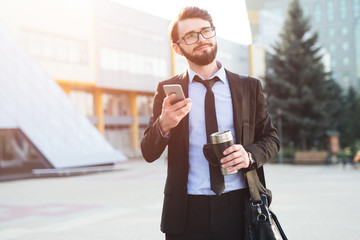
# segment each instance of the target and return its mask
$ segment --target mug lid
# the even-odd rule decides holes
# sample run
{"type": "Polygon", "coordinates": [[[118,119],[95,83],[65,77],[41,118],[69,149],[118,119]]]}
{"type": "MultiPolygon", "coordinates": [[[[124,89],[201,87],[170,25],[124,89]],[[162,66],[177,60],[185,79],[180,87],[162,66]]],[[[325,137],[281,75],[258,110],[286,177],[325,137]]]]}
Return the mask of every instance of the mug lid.
{"type": "Polygon", "coordinates": [[[213,133],[210,135],[211,141],[214,144],[226,142],[233,140],[232,134],[230,130],[225,130],[227,131],[222,131],[213,133]]]}

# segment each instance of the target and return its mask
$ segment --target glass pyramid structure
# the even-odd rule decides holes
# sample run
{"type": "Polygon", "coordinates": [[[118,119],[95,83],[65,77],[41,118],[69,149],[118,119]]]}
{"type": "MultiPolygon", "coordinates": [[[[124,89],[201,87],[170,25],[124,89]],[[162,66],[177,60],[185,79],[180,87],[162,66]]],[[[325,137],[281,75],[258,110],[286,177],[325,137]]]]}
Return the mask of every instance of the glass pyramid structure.
{"type": "MultiPolygon", "coordinates": [[[[57,84],[44,72],[36,61],[29,56],[25,49],[20,45],[16,41],[0,22],[0,131],[7,132],[11,130],[18,131],[24,136],[42,157],[46,161],[45,168],[65,168],[112,164],[127,159],[122,153],[114,149],[98,131],[87,118],[80,113],[70,101],[67,96],[57,84]]],[[[0,134],[0,163],[4,163],[21,155],[16,153],[6,154],[6,149],[10,146],[18,145],[14,149],[24,150],[24,143],[15,136],[15,141],[7,140],[5,136],[11,136],[7,134],[0,134]]],[[[26,157],[21,161],[27,161],[26,157]]],[[[0,164],[0,172],[3,165],[0,164]]]]}

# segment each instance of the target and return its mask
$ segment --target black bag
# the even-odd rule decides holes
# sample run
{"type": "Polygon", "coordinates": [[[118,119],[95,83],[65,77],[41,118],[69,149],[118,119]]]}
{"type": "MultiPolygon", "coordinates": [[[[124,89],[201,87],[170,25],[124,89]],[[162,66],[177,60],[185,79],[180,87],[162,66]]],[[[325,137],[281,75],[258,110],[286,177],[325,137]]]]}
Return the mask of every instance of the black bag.
{"type": "Polygon", "coordinates": [[[287,240],[287,238],[281,227],[281,226],[276,216],[269,208],[270,202],[271,204],[272,195],[270,190],[265,188],[261,183],[258,177],[257,173],[255,169],[246,172],[246,175],[249,187],[250,194],[250,198],[246,200],[245,205],[245,240],[287,240]]]}

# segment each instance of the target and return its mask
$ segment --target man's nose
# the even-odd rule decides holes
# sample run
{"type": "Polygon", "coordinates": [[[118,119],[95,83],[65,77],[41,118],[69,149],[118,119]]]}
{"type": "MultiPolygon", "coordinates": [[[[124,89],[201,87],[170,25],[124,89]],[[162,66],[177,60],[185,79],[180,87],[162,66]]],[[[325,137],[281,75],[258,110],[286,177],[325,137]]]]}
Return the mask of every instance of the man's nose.
{"type": "Polygon", "coordinates": [[[198,42],[202,42],[208,40],[201,35],[203,34],[199,34],[198,41],[198,42]]]}

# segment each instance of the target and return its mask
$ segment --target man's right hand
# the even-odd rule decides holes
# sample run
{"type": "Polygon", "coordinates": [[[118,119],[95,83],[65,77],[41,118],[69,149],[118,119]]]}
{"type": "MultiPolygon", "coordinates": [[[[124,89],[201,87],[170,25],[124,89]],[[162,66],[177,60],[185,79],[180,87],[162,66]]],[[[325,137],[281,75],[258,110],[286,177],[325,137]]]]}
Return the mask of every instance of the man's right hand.
{"type": "Polygon", "coordinates": [[[190,110],[192,105],[191,100],[190,98],[187,98],[172,105],[170,102],[174,99],[176,95],[174,94],[170,94],[170,95],[165,98],[164,98],[162,106],[162,112],[159,118],[159,123],[161,131],[164,134],[168,133],[171,129],[177,126],[181,120],[182,119],[188,114],[190,110]]]}

